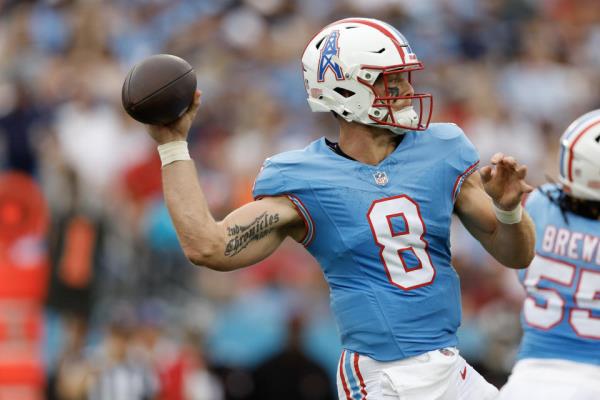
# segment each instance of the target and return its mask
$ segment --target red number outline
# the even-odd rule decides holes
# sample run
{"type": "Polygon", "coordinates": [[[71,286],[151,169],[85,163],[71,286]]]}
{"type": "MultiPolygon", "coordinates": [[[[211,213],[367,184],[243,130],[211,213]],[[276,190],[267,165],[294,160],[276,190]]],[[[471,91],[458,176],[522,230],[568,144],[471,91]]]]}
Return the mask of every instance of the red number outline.
{"type": "MultiPolygon", "coordinates": [[[[373,201],[366,215],[375,243],[379,248],[379,255],[385,270],[389,282],[394,286],[406,291],[411,290],[430,285],[435,279],[437,272],[436,268],[432,260],[428,250],[429,244],[425,237],[427,229],[421,214],[419,204],[410,197],[404,194],[400,195],[384,198],[373,201]],[[423,228],[423,232],[419,238],[424,244],[423,249],[426,253],[433,270],[432,276],[430,280],[421,284],[406,287],[396,283],[392,279],[388,266],[383,256],[385,246],[378,241],[376,232],[371,220],[370,215],[376,204],[400,198],[404,198],[414,204],[423,228]]],[[[387,222],[390,229],[390,233],[392,237],[402,236],[410,233],[410,228],[408,224],[404,212],[394,214],[386,215],[387,222]],[[400,215],[405,219],[405,227],[406,231],[398,233],[393,230],[391,223],[391,218],[400,215]]],[[[422,262],[412,249],[412,245],[408,247],[399,249],[397,251],[404,270],[407,273],[418,270],[423,268],[422,262]],[[406,264],[401,253],[410,249],[419,263],[418,267],[407,268],[406,264]]]]}

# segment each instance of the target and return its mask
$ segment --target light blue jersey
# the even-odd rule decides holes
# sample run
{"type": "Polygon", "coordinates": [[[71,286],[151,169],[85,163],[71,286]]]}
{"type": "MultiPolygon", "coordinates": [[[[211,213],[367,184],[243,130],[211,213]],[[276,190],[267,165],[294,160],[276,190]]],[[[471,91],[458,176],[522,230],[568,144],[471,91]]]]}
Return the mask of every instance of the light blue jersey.
{"type": "Polygon", "coordinates": [[[536,248],[536,257],[528,269],[519,272],[519,278],[523,283],[528,295],[525,301],[521,318],[524,332],[519,358],[545,358],[562,359],[592,364],[600,365],[600,221],[589,219],[567,212],[568,224],[564,220],[559,207],[548,196],[556,199],[560,193],[556,185],[545,185],[539,190],[534,191],[527,201],[526,208],[535,222],[537,239],[536,248]]]}
{"type": "Polygon", "coordinates": [[[461,317],[460,290],[458,277],[451,264],[449,234],[454,203],[463,181],[478,166],[478,154],[459,127],[453,124],[432,124],[426,132],[408,132],[394,152],[376,166],[367,165],[344,157],[333,151],[322,137],[302,150],[283,153],[267,159],[255,183],[254,197],[286,195],[293,201],[306,224],[307,235],[302,242],[319,262],[330,288],[331,307],[337,321],[343,348],[382,361],[397,360],[457,344],[456,333],[461,317]]]}

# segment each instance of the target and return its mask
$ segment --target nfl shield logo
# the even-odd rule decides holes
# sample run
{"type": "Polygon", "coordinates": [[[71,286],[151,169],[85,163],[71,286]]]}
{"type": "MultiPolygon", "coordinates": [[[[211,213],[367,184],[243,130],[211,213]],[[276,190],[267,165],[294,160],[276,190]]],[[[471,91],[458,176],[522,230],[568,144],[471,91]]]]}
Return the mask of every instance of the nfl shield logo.
{"type": "Polygon", "coordinates": [[[381,171],[378,171],[373,174],[376,184],[382,186],[386,185],[388,182],[388,178],[385,172],[381,171]]]}

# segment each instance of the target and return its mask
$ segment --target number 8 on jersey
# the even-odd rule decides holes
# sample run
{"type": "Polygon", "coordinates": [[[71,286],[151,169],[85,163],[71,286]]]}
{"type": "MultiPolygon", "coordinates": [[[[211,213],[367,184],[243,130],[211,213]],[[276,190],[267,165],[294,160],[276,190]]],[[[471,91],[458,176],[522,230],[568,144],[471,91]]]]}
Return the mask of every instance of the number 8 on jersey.
{"type": "Polygon", "coordinates": [[[420,212],[418,204],[405,195],[401,195],[374,201],[369,210],[367,216],[376,243],[380,248],[380,256],[389,279],[392,284],[402,289],[407,290],[413,289],[427,285],[433,282],[435,275],[435,269],[427,251],[428,243],[424,238],[426,231],[420,212]],[[409,267],[405,261],[404,256],[407,252],[411,252],[418,261],[418,265],[409,267]],[[392,218],[402,218],[404,222],[404,228],[401,232],[395,230],[392,223],[392,218]]]}

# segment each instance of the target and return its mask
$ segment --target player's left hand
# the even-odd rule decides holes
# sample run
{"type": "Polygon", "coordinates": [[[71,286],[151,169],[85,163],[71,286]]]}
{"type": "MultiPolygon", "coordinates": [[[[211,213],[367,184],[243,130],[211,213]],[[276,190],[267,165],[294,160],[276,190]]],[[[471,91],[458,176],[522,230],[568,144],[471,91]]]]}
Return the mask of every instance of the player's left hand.
{"type": "Polygon", "coordinates": [[[519,165],[513,157],[505,155],[501,153],[496,153],[491,159],[491,166],[484,166],[479,170],[485,191],[492,199],[497,207],[507,211],[512,210],[518,206],[521,201],[524,194],[533,191],[534,188],[525,182],[527,167],[523,165],[519,165]]]}

